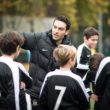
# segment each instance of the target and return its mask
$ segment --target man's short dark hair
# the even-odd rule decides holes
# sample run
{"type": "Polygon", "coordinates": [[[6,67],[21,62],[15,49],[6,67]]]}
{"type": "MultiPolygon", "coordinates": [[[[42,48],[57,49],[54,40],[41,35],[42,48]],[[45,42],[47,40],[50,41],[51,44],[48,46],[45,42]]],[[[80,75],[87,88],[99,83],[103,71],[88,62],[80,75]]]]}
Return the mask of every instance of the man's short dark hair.
{"type": "Polygon", "coordinates": [[[54,22],[57,20],[64,22],[66,25],[66,30],[69,30],[71,25],[70,20],[65,16],[59,16],[55,18],[54,22]]]}
{"type": "Polygon", "coordinates": [[[83,36],[87,38],[88,39],[92,37],[90,36],[98,35],[99,37],[99,34],[97,30],[93,27],[88,27],[84,30],[83,35],[83,36]]]}

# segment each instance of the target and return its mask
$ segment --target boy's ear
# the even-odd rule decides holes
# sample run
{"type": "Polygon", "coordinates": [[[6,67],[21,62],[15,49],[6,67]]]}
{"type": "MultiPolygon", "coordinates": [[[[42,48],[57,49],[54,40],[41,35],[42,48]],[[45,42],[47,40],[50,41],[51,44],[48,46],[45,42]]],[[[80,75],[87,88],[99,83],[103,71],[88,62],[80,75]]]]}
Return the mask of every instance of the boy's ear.
{"type": "Polygon", "coordinates": [[[16,50],[20,50],[20,46],[18,46],[17,45],[16,50]]]}
{"type": "Polygon", "coordinates": [[[87,41],[87,37],[85,35],[83,38],[84,41],[87,41]]]}
{"type": "Polygon", "coordinates": [[[72,62],[71,58],[69,58],[68,63],[71,64],[71,60],[72,62]]]}

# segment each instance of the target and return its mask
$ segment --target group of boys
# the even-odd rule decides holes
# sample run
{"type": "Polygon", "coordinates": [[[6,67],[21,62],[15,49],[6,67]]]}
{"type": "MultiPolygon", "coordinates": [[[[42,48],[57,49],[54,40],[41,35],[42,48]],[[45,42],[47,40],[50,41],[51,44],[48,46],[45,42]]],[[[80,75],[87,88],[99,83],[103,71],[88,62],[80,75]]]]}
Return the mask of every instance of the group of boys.
{"type": "Polygon", "coordinates": [[[98,60],[101,54],[96,54],[97,57],[93,56],[93,59],[91,56],[91,48],[96,48],[97,42],[98,44],[99,35],[98,31],[94,27],[89,27],[85,29],[83,35],[84,43],[79,46],[77,50],[72,44],[68,36],[69,30],[71,24],[67,17],[63,16],[59,16],[55,18],[53,24],[52,29],[47,32],[39,33],[28,33],[8,32],[0,34],[0,50],[2,51],[2,55],[0,58],[0,110],[59,110],[85,110],[89,109],[89,97],[93,98],[95,102],[94,110],[109,110],[110,95],[109,84],[109,68],[110,58],[103,58],[101,55],[101,59],[98,60]],[[14,60],[19,54],[21,47],[30,50],[31,54],[29,72],[28,74],[22,65],[14,61],[14,60]],[[95,81],[94,92],[88,91],[88,94],[86,88],[91,80],[91,77],[96,73],[96,77],[92,79],[95,81]],[[96,69],[93,68],[96,63],[96,69]],[[87,81],[88,75],[90,79],[87,81]]]}

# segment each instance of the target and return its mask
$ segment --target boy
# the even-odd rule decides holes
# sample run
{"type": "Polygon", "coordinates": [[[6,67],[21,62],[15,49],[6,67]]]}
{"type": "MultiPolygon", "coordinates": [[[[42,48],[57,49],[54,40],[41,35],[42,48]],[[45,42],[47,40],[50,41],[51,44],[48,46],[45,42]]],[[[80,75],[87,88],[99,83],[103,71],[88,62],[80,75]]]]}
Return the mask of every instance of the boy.
{"type": "MultiPolygon", "coordinates": [[[[94,90],[94,86],[95,76],[97,71],[100,64],[100,63],[104,57],[105,56],[101,53],[96,53],[90,57],[89,68],[88,72],[86,73],[83,79],[84,83],[86,86],[87,88],[88,86],[87,85],[91,84],[90,83],[91,81],[92,85],[93,92],[94,90]]],[[[91,98],[95,101],[97,101],[97,96],[96,95],[92,93],[92,91],[88,88],[89,91],[88,92],[91,98]]]]}
{"type": "Polygon", "coordinates": [[[46,76],[41,89],[40,95],[40,99],[39,106],[40,106],[39,110],[87,110],[88,108],[88,95],[86,92],[85,87],[81,78],[77,75],[71,72],[71,67],[74,67],[76,54],[76,50],[73,46],[65,45],[60,45],[54,50],[53,55],[58,64],[59,64],[60,68],[55,70],[56,71],[49,72],[46,76]]]}
{"type": "Polygon", "coordinates": [[[109,110],[110,108],[110,57],[107,57],[103,59],[100,64],[96,74],[95,81],[95,93],[98,97],[98,101],[95,102],[94,110],[109,110]]]}
{"type": "Polygon", "coordinates": [[[25,95],[27,95],[24,92],[25,87],[28,88],[30,88],[32,85],[32,80],[28,75],[28,74],[24,68],[21,64],[14,61],[13,60],[18,56],[20,51],[20,47],[22,46],[24,40],[22,36],[16,32],[8,32],[0,34],[0,49],[2,52],[2,56],[0,58],[0,110],[31,110],[28,105],[30,104],[28,99],[28,104],[27,104],[25,95]]]}
{"type": "Polygon", "coordinates": [[[93,27],[89,27],[85,29],[83,33],[83,37],[84,43],[82,44],[78,47],[77,56],[77,63],[76,70],[76,74],[82,77],[82,79],[88,70],[89,68],[89,61],[91,54],[91,50],[89,49],[96,48],[96,46],[98,42],[99,35],[98,31],[94,28],[93,27]]]}

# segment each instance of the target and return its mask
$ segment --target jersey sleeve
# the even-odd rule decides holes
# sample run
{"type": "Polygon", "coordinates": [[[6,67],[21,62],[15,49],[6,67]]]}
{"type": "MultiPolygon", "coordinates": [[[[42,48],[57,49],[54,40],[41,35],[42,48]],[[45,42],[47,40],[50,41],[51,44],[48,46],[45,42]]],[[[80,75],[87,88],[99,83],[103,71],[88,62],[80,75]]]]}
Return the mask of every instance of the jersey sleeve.
{"type": "MultiPolygon", "coordinates": [[[[109,77],[110,73],[109,66],[110,68],[110,63],[107,63],[100,72],[98,77],[97,78],[95,86],[95,92],[96,94],[100,94],[100,91],[104,91],[104,88],[108,85],[106,85],[108,77],[109,77]]],[[[100,67],[99,69],[101,69],[100,67]]]]}
{"type": "Polygon", "coordinates": [[[89,70],[88,70],[84,76],[83,79],[83,81],[85,85],[87,91],[89,95],[89,96],[93,93],[90,87],[90,82],[92,85],[92,87],[94,87],[95,73],[94,73],[89,70]]]}
{"type": "MultiPolygon", "coordinates": [[[[75,89],[76,93],[76,94],[79,105],[80,106],[81,110],[85,110],[89,108],[89,99],[88,95],[86,91],[86,89],[83,83],[84,82],[80,80],[80,84],[77,83],[76,86],[76,91],[75,89]]],[[[74,89],[74,88],[73,87],[73,89],[74,89]]]]}
{"type": "Polygon", "coordinates": [[[47,82],[46,81],[48,80],[46,80],[42,87],[42,89],[40,95],[39,106],[39,110],[48,110],[48,95],[47,90],[48,92],[47,87],[47,82]]]}
{"type": "MultiPolygon", "coordinates": [[[[101,99],[102,101],[101,100],[102,104],[101,102],[102,106],[102,109],[108,110],[110,107],[110,103],[109,105],[110,99],[110,62],[106,64],[100,72],[97,78],[95,86],[95,93],[98,97],[99,102],[101,99]]],[[[101,69],[100,67],[99,69],[101,69]]]]}
{"type": "Polygon", "coordinates": [[[0,65],[0,107],[4,107],[2,108],[7,107],[12,107],[15,105],[15,101],[14,98],[15,100],[14,93],[14,88],[12,76],[11,70],[4,64],[5,65],[0,65]],[[5,97],[3,96],[6,95],[5,97]]]}
{"type": "Polygon", "coordinates": [[[89,67],[88,63],[89,61],[88,57],[91,57],[87,54],[86,49],[84,46],[79,46],[77,52],[77,68],[80,69],[86,69],[86,71],[89,67]]]}

